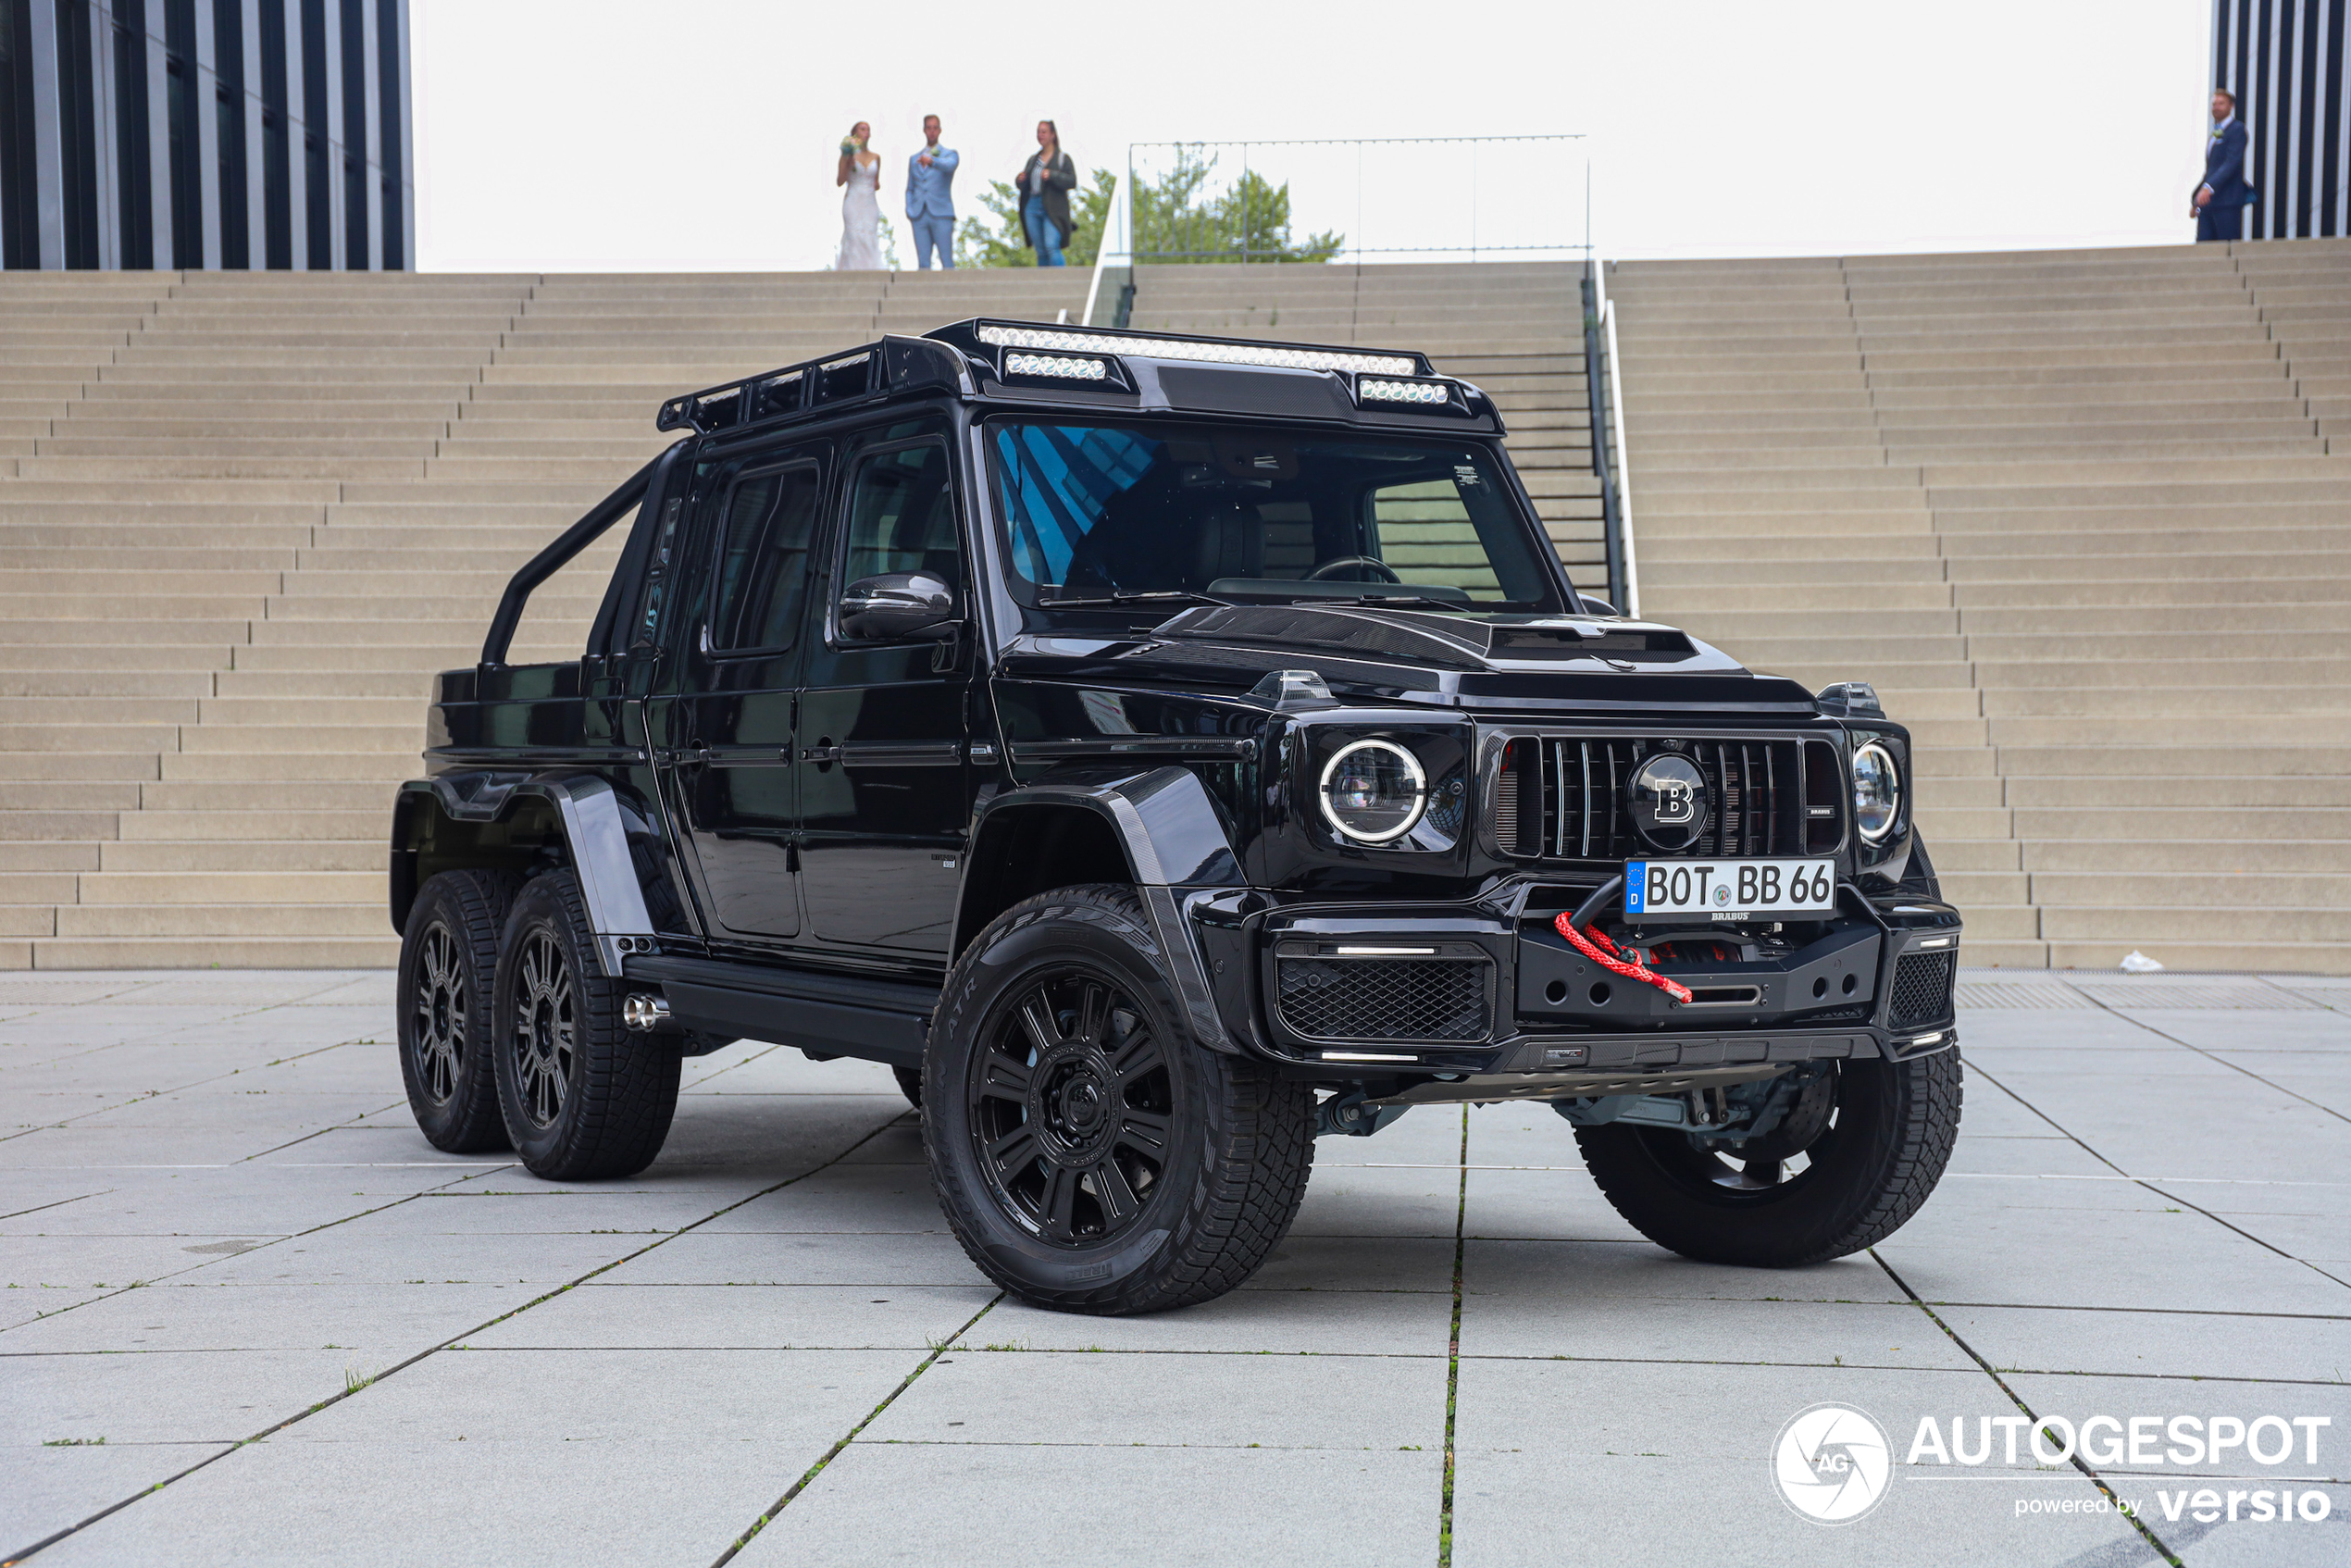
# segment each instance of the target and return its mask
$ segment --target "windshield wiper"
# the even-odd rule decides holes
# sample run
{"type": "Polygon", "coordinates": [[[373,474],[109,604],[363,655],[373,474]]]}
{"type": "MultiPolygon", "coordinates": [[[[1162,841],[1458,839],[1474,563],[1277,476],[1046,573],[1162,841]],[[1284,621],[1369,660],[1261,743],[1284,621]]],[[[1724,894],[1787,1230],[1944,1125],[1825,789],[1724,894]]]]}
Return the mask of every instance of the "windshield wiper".
{"type": "Polygon", "coordinates": [[[1460,603],[1417,595],[1367,594],[1369,595],[1325,596],[1289,600],[1291,606],[1301,607],[1326,604],[1345,604],[1368,606],[1389,605],[1426,606],[1452,611],[1463,611],[1473,607],[1460,603]]]}
{"type": "Polygon", "coordinates": [[[1094,596],[1041,598],[1037,601],[1039,607],[1114,607],[1134,604],[1183,602],[1231,607],[1232,601],[1189,591],[1116,591],[1106,595],[1094,596]]]}

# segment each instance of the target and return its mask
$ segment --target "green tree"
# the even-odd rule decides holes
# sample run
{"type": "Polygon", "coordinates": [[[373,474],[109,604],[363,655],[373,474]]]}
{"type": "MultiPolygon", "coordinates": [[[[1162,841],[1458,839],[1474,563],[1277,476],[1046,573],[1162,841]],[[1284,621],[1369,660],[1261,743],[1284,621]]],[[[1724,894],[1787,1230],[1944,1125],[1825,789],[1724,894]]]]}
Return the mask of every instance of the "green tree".
{"type": "Polygon", "coordinates": [[[1174,167],[1154,182],[1137,186],[1134,195],[1135,250],[1138,259],[1161,263],[1202,264],[1227,262],[1325,262],[1344,249],[1344,236],[1337,231],[1319,232],[1293,243],[1288,184],[1275,185],[1255,170],[1248,170],[1225,193],[1203,200],[1201,195],[1216,162],[1190,147],[1179,147],[1174,167]]]}
{"type": "MultiPolygon", "coordinates": [[[[1015,190],[1010,182],[993,180],[978,199],[990,217],[989,221],[972,218],[958,225],[957,265],[969,268],[1035,267],[1037,254],[1028,247],[1015,190]]],[[[1094,169],[1090,184],[1082,184],[1072,193],[1072,217],[1075,228],[1064,251],[1065,261],[1073,267],[1090,267],[1096,262],[1118,179],[1110,170],[1094,169]]]]}
{"type": "MultiPolygon", "coordinates": [[[[1175,165],[1154,181],[1137,184],[1133,193],[1134,248],[1141,260],[1179,263],[1328,261],[1345,248],[1343,234],[1326,230],[1292,242],[1289,189],[1250,169],[1223,193],[1202,197],[1216,161],[1191,148],[1179,148],[1175,165]]],[[[972,218],[960,225],[956,245],[959,267],[1034,267],[1037,257],[1027,244],[1013,185],[994,180],[978,198],[989,219],[972,218]]],[[[1064,255],[1071,266],[1093,266],[1109,224],[1118,177],[1099,168],[1073,194],[1074,230],[1064,255]]]]}

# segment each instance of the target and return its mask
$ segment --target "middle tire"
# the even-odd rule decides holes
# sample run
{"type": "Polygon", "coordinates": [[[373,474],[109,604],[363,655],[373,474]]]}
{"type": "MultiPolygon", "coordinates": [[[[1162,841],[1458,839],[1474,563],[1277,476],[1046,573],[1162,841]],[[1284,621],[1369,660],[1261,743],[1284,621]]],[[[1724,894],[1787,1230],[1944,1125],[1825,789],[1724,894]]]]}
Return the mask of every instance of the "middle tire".
{"type": "Polygon", "coordinates": [[[527,884],[513,904],[497,963],[491,1050],[501,1111],[512,1145],[527,1168],[543,1178],[568,1181],[627,1176],[643,1170],[658,1154],[674,1114],[682,1064],[678,1050],[653,1036],[629,1033],[620,1016],[621,987],[603,975],[576,876],[562,870],[544,874],[527,884]]]}
{"type": "Polygon", "coordinates": [[[1190,1035],[1149,919],[1131,889],[1082,885],[1041,894],[1008,909],[976,938],[949,976],[925,1061],[922,1114],[932,1177],[950,1224],[974,1263],[1006,1289],[1040,1307],[1108,1315],[1152,1312],[1210,1300],[1246,1281],[1287,1232],[1304,1195],[1312,1160],[1312,1090],[1256,1061],[1214,1051],[1190,1035]]]}

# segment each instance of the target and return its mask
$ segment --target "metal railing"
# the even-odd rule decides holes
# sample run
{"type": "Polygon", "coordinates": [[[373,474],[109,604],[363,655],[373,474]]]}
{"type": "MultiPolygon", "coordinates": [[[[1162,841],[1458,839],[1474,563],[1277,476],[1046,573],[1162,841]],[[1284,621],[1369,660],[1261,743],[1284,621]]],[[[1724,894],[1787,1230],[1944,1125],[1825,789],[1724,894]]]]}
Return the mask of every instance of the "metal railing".
{"type": "Polygon", "coordinates": [[[1603,536],[1610,600],[1624,616],[1640,616],[1638,574],[1631,522],[1630,488],[1624,442],[1622,388],[1613,311],[1606,292],[1606,263],[1596,252],[1586,260],[1584,278],[1586,371],[1594,470],[1601,491],[1603,536]]]}
{"type": "Polygon", "coordinates": [[[1133,143],[1101,255],[1151,264],[1392,259],[1580,259],[1589,255],[1590,162],[1586,136],[1527,136],[1133,143]]]}

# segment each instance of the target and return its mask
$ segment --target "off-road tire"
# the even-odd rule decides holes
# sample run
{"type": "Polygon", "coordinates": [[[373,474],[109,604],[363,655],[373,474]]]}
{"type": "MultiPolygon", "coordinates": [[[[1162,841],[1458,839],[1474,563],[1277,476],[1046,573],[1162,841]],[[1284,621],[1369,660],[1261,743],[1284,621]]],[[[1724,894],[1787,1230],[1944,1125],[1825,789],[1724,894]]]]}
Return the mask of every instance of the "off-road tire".
{"type": "Polygon", "coordinates": [[[1150,921],[1131,889],[1091,884],[1060,889],[1014,904],[977,936],[949,976],[926,1055],[923,1091],[925,1140],[935,1187],[951,1226],[975,1264],[1004,1288],[1042,1308],[1099,1314],[1142,1313],[1204,1302],[1240,1286],[1265,1260],[1294,1221],[1312,1171],[1312,1089],[1252,1060],[1215,1051],[1192,1036],[1150,921]],[[1133,1180],[1092,1168],[1097,1195],[1106,1178],[1138,1204],[1114,1228],[1110,1205],[1092,1198],[1101,1239],[1053,1240],[1046,1212],[1056,1180],[1054,1162],[1045,1155],[1015,1175],[1043,1185],[1038,1214],[1027,1218],[984,1133],[991,1118],[1014,1117],[1047,1151],[1070,1147],[1053,1140],[1088,1101],[1082,1055],[1088,1039],[1103,1041],[1105,1103],[1118,1158],[1141,1160],[1133,1180]],[[1064,1063],[1062,1111],[1014,1108],[999,1077],[1009,1060],[991,1041],[1018,1041],[1022,1000],[1078,995],[1090,984],[1132,1005],[1105,1003],[1104,1023],[1089,1031],[1078,1007],[1052,1014],[1056,1057],[1037,1050],[1035,1060],[1064,1063]],[[1165,1107],[1157,1176],[1139,1185],[1148,1160],[1126,1138],[1147,1127],[1135,1096],[1165,1107]],[[1125,1076],[1119,1064],[1152,1064],[1125,1076]]]}
{"type": "Polygon", "coordinates": [[[398,1053],[406,1094],[418,1126],[430,1145],[446,1152],[469,1153],[504,1150],[509,1146],[500,1111],[490,1047],[496,964],[504,922],[519,879],[508,874],[481,869],[439,873],[417,892],[406,922],[396,977],[398,1053]]]}
{"type": "Polygon", "coordinates": [[[1961,1116],[1962,1066],[1956,1048],[1908,1062],[1852,1061],[1839,1063],[1835,1124],[1806,1151],[1811,1166],[1778,1186],[1741,1191],[1710,1178],[1722,1166],[1701,1139],[1678,1131],[1616,1123],[1575,1130],[1576,1140],[1598,1186],[1619,1213],[1651,1241],[1702,1262],[1768,1267],[1804,1266],[1845,1256],[1873,1245],[1906,1224],[1932,1192],[1947,1164],[1961,1116]]]}
{"type": "Polygon", "coordinates": [[[491,1050],[500,1105],[507,1135],[528,1170],[549,1180],[574,1181],[629,1176],[646,1168],[659,1153],[674,1114],[680,1080],[680,1056],[658,1036],[628,1032],[620,1019],[621,985],[603,975],[577,878],[570,871],[556,871],[531,879],[515,899],[499,952],[491,1050]]]}

